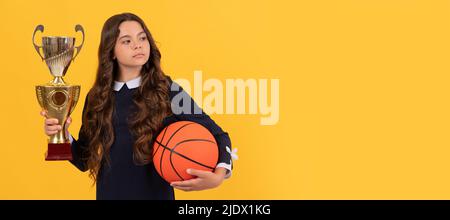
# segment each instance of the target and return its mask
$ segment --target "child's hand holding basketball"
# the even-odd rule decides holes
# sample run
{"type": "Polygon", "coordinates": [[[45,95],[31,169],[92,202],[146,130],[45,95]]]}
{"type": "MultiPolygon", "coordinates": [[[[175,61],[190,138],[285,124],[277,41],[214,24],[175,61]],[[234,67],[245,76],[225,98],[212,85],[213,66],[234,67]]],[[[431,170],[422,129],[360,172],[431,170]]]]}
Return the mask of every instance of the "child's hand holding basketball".
{"type": "Polygon", "coordinates": [[[185,191],[196,191],[214,188],[219,186],[223,181],[226,173],[226,169],[221,167],[217,167],[214,172],[209,171],[205,171],[193,169],[187,169],[187,173],[194,176],[198,176],[196,178],[184,181],[180,181],[172,182],[171,184],[174,188],[185,191]]]}

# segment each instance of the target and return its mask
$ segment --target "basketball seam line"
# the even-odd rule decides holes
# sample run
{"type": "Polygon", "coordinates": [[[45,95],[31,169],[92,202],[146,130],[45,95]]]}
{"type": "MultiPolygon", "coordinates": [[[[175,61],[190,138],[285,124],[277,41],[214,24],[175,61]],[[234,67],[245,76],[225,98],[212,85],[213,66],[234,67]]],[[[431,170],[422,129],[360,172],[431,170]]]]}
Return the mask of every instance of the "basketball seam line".
{"type": "MultiPolygon", "coordinates": [[[[195,124],[193,122],[191,123],[189,123],[182,126],[175,131],[169,138],[166,144],[167,145],[168,145],[175,134],[177,133],[183,128],[191,124],[195,124]]],[[[166,148],[164,148],[162,152],[162,154],[160,160],[160,168],[161,176],[164,178],[162,166],[162,161],[166,148]]],[[[160,144],[164,147],[165,146],[160,143],[158,144],[160,144]]],[[[183,177],[182,180],[184,180],[183,177]]],[[[156,139],[155,141],[157,141],[156,139]]]]}
{"type": "Polygon", "coordinates": [[[178,173],[178,172],[174,166],[172,160],[172,153],[174,153],[182,157],[183,158],[199,165],[210,169],[214,169],[214,168],[201,163],[193,160],[191,158],[187,157],[186,156],[175,151],[173,150],[180,144],[188,142],[197,141],[203,141],[212,143],[216,143],[214,142],[209,140],[201,139],[189,139],[179,143],[172,149],[169,148],[158,142],[157,143],[169,151],[171,151],[170,157],[169,158],[172,168],[179,177],[183,180],[185,179],[178,173]]]}
{"type": "Polygon", "coordinates": [[[190,161],[199,165],[207,168],[214,169],[214,168],[207,165],[203,164],[188,157],[178,152],[174,151],[176,147],[183,143],[195,141],[202,141],[206,142],[215,143],[215,142],[209,140],[203,139],[189,139],[180,142],[176,145],[175,145],[173,149],[171,149],[168,147],[164,145],[157,141],[157,143],[163,147],[164,148],[171,152],[171,154],[174,153],[190,161]]]}
{"type": "MultiPolygon", "coordinates": [[[[162,169],[162,157],[164,153],[164,148],[161,154],[160,167],[161,176],[164,178],[164,177],[162,169]]],[[[167,126],[164,130],[163,137],[162,135],[162,140],[164,139],[166,132],[168,128],[167,126]]],[[[156,137],[155,142],[157,139],[156,137]]],[[[159,149],[159,146],[158,147],[159,149]]]]}
{"type": "MultiPolygon", "coordinates": [[[[167,127],[166,127],[163,132],[163,134],[161,138],[161,140],[163,140],[165,136],[167,129],[167,127]]],[[[153,159],[160,147],[159,145],[154,153],[153,152],[152,159],[153,159]]],[[[156,137],[155,141],[157,139],[156,137]]]]}
{"type": "Polygon", "coordinates": [[[201,141],[208,142],[216,144],[218,144],[214,142],[209,140],[203,139],[188,139],[183,141],[182,141],[176,144],[170,151],[171,151],[169,159],[172,167],[173,169],[180,178],[182,178],[178,173],[176,169],[173,165],[172,158],[173,153],[174,153],[190,161],[207,168],[214,170],[214,168],[203,164],[197,161],[192,160],[191,158],[187,157],[184,155],[175,151],[175,147],[176,148],[181,145],[179,144],[195,141],[201,141]]]}
{"type": "MultiPolygon", "coordinates": [[[[211,167],[207,165],[201,163],[197,161],[193,160],[185,155],[172,150],[166,146],[165,146],[158,141],[155,143],[157,143],[167,150],[172,152],[185,159],[197,164],[201,166],[203,166],[207,168],[214,169],[214,167],[211,167]]],[[[193,141],[203,141],[213,143],[215,144],[216,142],[208,140],[202,139],[190,139],[186,140],[183,140],[185,141],[178,143],[180,144],[193,141]]],[[[177,146],[178,146],[177,144],[174,148],[177,146]]],[[[174,166],[173,168],[175,169],[174,166]]]]}

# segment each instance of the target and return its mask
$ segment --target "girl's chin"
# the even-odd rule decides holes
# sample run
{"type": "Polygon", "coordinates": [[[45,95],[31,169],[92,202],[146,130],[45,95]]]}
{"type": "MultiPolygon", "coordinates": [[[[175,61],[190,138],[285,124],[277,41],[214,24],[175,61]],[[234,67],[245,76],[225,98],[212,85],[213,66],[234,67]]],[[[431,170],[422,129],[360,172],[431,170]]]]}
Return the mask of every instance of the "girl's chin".
{"type": "Polygon", "coordinates": [[[140,66],[144,65],[147,61],[148,60],[135,60],[131,62],[130,63],[128,66],[140,66]]]}
{"type": "Polygon", "coordinates": [[[140,62],[136,62],[135,65],[137,65],[141,66],[145,64],[146,62],[147,61],[144,61],[140,62]]]}

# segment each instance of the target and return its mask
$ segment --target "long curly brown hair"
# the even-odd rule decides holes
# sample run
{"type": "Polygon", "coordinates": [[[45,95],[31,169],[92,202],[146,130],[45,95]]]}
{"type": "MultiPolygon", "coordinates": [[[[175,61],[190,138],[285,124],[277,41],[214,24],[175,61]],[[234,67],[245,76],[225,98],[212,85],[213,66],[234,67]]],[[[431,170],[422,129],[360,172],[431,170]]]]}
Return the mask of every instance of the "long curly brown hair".
{"type": "Polygon", "coordinates": [[[120,31],[118,26],[125,21],[136,21],[141,25],[145,33],[150,44],[150,55],[148,60],[143,66],[141,70],[141,86],[139,86],[133,98],[133,101],[138,110],[130,117],[129,126],[131,133],[135,139],[133,150],[133,157],[135,164],[140,165],[151,163],[152,142],[154,137],[159,129],[164,118],[171,113],[169,99],[169,80],[162,70],[160,65],[161,55],[149,30],[141,18],[131,13],[123,13],[110,17],[104,24],[101,35],[101,40],[98,52],[98,61],[99,61],[95,83],[88,93],[87,99],[86,108],[82,117],[83,125],[82,131],[89,143],[87,143],[87,167],[90,172],[90,177],[96,182],[98,173],[102,165],[103,160],[109,163],[109,154],[111,146],[114,141],[114,132],[112,124],[114,109],[114,101],[113,88],[114,80],[118,78],[118,64],[114,57],[114,48],[120,31]]]}

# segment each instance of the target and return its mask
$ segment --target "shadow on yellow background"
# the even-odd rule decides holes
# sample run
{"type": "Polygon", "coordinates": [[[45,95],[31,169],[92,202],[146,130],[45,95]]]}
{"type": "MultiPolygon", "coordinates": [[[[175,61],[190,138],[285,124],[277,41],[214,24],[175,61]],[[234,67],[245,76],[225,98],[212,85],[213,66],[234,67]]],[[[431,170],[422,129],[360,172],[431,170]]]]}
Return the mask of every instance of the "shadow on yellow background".
{"type": "Polygon", "coordinates": [[[45,24],[45,35],[74,35],[74,26],[79,23],[85,27],[86,41],[81,53],[70,67],[65,79],[82,87],[79,103],[72,116],[74,120],[70,130],[74,137],[78,136],[84,97],[94,81],[101,28],[106,19],[115,13],[132,12],[144,19],[161,49],[163,68],[172,78],[192,79],[194,71],[201,70],[205,78],[229,79],[272,78],[280,80],[280,118],[277,124],[269,126],[259,125],[260,115],[211,115],[229,133],[234,147],[239,149],[239,159],[234,164],[233,176],[217,189],[200,192],[176,192],[176,199],[450,199],[449,159],[450,107],[448,103],[450,72],[450,1],[398,0],[360,1],[355,0],[283,1],[118,1],[4,1],[0,2],[0,58],[2,82],[0,93],[2,107],[0,113],[0,199],[95,199],[95,188],[86,173],[81,173],[68,162],[45,162],[46,138],[34,87],[51,79],[48,69],[35,52],[30,38],[37,24],[45,24]]]}

